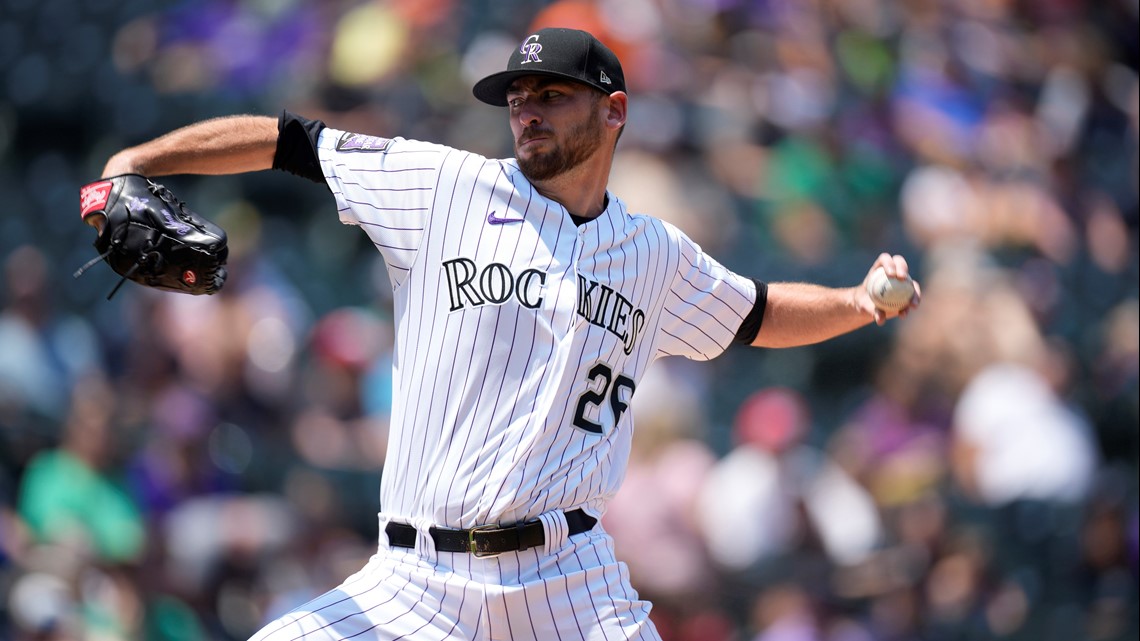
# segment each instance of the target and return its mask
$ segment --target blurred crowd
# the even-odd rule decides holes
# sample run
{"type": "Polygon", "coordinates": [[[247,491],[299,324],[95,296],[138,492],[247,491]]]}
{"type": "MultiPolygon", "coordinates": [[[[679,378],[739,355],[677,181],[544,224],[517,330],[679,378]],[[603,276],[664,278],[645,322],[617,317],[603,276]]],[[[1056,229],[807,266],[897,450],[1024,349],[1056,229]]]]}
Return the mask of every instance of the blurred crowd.
{"type": "Polygon", "coordinates": [[[436,141],[501,158],[512,150],[504,114],[471,98],[471,82],[504,64],[508,50],[532,28],[556,24],[590,29],[623,59],[631,95],[630,122],[619,146],[610,188],[634,209],[672,221],[735,271],[769,280],[856,283],[880,250],[907,255],[924,291],[922,309],[906,319],[805,349],[733,349],[710,363],[662,360],[637,390],[635,443],[625,484],[603,519],[666,641],[1116,641],[1138,635],[1138,518],[1140,319],[1138,249],[1138,3],[1134,0],[235,0],[0,0],[0,257],[0,641],[226,641],[246,639],[262,623],[334,586],[373,554],[390,403],[391,295],[383,263],[357,230],[337,224],[332,200],[322,188],[277,172],[235,177],[172,177],[163,181],[231,234],[230,281],[219,296],[195,298],[125,287],[108,302],[117,278],[103,265],[75,279],[73,271],[93,256],[91,231],[78,221],[77,192],[115,151],[203,117],[289,110],[350,130],[436,141]]]}

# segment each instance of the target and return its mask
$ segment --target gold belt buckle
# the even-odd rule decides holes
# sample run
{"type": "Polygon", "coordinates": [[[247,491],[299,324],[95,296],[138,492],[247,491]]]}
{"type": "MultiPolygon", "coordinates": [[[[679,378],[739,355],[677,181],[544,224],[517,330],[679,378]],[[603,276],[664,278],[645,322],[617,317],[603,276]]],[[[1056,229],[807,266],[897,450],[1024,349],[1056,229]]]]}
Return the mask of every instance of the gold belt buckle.
{"type": "Polygon", "coordinates": [[[482,525],[468,529],[468,536],[469,552],[474,556],[478,558],[491,558],[499,556],[502,552],[483,552],[479,550],[475,538],[476,533],[480,531],[487,531],[500,529],[498,525],[482,525]]]}

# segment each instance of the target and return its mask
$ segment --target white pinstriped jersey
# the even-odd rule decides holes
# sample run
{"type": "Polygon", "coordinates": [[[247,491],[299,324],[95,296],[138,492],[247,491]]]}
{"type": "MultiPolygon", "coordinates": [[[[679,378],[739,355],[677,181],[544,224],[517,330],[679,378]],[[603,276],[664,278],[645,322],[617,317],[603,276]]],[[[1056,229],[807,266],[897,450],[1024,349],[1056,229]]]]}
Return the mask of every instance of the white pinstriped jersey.
{"type": "Polygon", "coordinates": [[[633,430],[629,402],[646,368],[658,357],[669,355],[708,360],[726,349],[756,300],[755,284],[718,264],[674,226],[649,216],[631,215],[613,195],[599,218],[577,227],[561,205],[540,195],[521,173],[514,160],[497,160],[434,144],[353,134],[329,128],[321,133],[317,153],[343,222],[360,226],[383,255],[393,284],[395,324],[393,403],[388,453],[381,480],[381,507],[386,514],[453,527],[524,521],[550,510],[582,506],[599,517],[623,478],[633,430]]]}

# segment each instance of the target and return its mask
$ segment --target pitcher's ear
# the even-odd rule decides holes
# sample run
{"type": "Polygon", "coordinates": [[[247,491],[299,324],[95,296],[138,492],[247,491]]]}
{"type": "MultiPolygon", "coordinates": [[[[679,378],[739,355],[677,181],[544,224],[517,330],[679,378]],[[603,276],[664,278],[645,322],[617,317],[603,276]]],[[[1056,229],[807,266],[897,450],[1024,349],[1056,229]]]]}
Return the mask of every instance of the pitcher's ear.
{"type": "Polygon", "coordinates": [[[626,124],[628,105],[628,96],[623,90],[609,94],[607,98],[608,110],[606,116],[606,122],[609,127],[613,129],[619,129],[626,124]]]}

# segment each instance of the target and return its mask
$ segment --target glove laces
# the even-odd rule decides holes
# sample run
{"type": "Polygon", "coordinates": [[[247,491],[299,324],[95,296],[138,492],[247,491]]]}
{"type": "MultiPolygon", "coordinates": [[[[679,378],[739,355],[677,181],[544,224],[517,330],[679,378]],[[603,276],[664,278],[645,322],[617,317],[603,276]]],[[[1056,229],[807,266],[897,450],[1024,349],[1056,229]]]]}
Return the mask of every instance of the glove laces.
{"type": "MultiPolygon", "coordinates": [[[[106,300],[111,300],[125,282],[149,261],[161,262],[162,256],[153,251],[147,251],[141,255],[137,261],[123,275],[107,296],[106,300]]],[[[118,238],[113,238],[107,250],[98,256],[90,260],[73,273],[73,278],[78,278],[90,268],[107,257],[115,251],[118,238]]],[[[149,243],[151,250],[155,245],[152,239],[149,243]]],[[[125,227],[120,230],[120,236],[125,232],[125,227]]]]}

